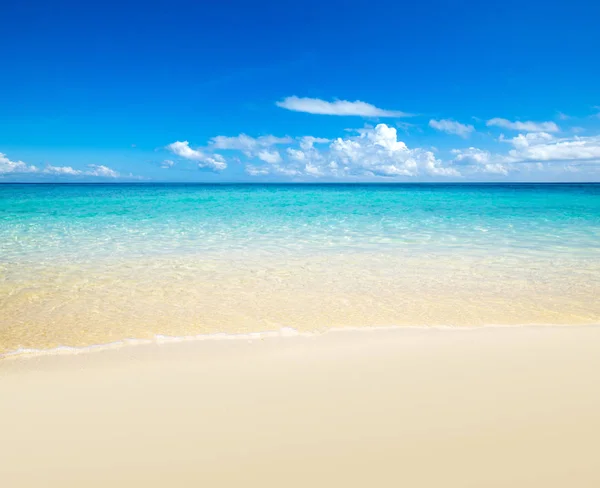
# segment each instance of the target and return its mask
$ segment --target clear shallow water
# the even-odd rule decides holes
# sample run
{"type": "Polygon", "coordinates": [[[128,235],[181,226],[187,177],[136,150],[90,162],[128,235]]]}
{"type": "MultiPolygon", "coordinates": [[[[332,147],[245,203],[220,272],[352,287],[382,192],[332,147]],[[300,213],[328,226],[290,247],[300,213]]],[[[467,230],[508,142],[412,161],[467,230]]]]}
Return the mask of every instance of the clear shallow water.
{"type": "Polygon", "coordinates": [[[387,250],[423,253],[454,250],[474,252],[480,251],[547,252],[597,256],[600,239],[600,185],[594,185],[202,185],[1,185],[0,190],[0,254],[4,261],[37,260],[83,260],[118,255],[124,257],[177,253],[221,254],[233,251],[273,253],[300,253],[387,250]]]}
{"type": "Polygon", "coordinates": [[[286,326],[316,328],[334,325],[483,325],[489,323],[598,323],[597,303],[600,254],[600,185],[595,184],[346,185],[9,185],[0,186],[0,350],[37,345],[81,344],[159,333],[265,330],[286,326]]]}

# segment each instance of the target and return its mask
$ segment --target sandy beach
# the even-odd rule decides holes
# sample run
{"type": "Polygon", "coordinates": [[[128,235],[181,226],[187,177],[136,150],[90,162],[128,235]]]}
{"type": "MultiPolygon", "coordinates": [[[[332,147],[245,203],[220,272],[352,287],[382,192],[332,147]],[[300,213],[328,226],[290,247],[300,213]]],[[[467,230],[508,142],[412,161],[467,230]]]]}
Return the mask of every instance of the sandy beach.
{"type": "Polygon", "coordinates": [[[514,327],[510,328],[451,329],[404,328],[371,330],[350,330],[292,337],[244,338],[131,346],[91,353],[12,358],[0,361],[0,478],[4,487],[157,486],[368,486],[451,487],[600,487],[600,469],[597,458],[600,429],[600,386],[596,374],[600,366],[600,327],[514,327]]]}

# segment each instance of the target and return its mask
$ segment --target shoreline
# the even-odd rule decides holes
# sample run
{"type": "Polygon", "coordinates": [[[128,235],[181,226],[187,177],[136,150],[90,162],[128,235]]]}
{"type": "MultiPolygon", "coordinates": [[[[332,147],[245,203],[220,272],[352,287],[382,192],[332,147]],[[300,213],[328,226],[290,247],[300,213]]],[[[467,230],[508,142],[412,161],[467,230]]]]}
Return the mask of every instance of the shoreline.
{"type": "Polygon", "coordinates": [[[63,345],[47,349],[27,348],[20,348],[16,350],[0,353],[0,364],[6,360],[18,360],[38,357],[72,355],[81,355],[141,346],[156,346],[179,343],[184,343],[222,341],[244,341],[249,342],[268,339],[288,339],[301,337],[311,338],[347,332],[372,333],[379,331],[411,330],[434,331],[460,331],[464,332],[488,329],[528,329],[551,328],[565,329],[580,328],[600,328],[600,323],[584,324],[524,324],[520,325],[508,324],[493,324],[477,326],[437,325],[403,325],[350,327],[335,327],[313,331],[300,331],[291,327],[282,327],[278,330],[271,330],[235,333],[221,332],[182,336],[173,336],[157,334],[152,338],[127,338],[108,343],[79,346],[73,346],[63,345]]]}

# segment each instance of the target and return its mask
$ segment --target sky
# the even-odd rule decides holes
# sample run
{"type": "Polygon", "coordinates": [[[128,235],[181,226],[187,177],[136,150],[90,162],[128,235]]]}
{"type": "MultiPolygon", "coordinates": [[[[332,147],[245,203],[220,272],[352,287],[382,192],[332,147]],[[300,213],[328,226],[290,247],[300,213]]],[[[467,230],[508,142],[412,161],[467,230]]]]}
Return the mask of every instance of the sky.
{"type": "Polygon", "coordinates": [[[385,181],[600,181],[600,3],[588,0],[554,1],[349,1],[131,1],[3,0],[0,4],[0,181],[87,181],[274,182],[385,181]]]}

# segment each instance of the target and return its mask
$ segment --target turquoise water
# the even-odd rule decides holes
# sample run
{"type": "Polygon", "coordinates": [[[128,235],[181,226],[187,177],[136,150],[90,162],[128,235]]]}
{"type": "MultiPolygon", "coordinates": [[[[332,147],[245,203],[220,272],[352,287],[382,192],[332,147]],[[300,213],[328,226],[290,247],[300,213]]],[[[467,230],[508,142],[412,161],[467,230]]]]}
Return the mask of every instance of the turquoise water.
{"type": "Polygon", "coordinates": [[[3,262],[37,261],[48,259],[73,262],[106,257],[148,256],[175,253],[217,254],[258,252],[271,254],[370,251],[374,250],[419,253],[442,252],[496,252],[572,254],[597,257],[600,246],[600,185],[592,184],[486,185],[0,185],[0,255],[3,262]]]}
{"type": "Polygon", "coordinates": [[[342,185],[7,185],[0,185],[0,352],[102,344],[129,339],[277,330],[284,327],[313,331],[334,327],[403,326],[567,325],[600,323],[600,184],[342,185]]]}

